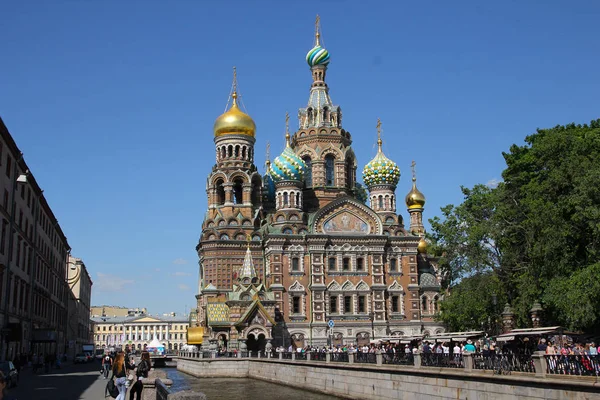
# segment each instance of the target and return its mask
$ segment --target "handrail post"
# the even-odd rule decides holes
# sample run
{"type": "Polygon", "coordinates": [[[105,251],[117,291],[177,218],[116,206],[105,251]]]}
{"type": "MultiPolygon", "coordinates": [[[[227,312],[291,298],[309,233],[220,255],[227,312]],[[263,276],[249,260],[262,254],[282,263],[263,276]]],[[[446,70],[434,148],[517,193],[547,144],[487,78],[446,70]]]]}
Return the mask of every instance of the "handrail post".
{"type": "Polygon", "coordinates": [[[349,364],[353,364],[354,362],[355,355],[356,354],[348,352],[348,360],[349,364]]]}
{"type": "Polygon", "coordinates": [[[307,361],[311,361],[311,352],[307,352],[306,355],[306,359],[307,361]]]}
{"type": "Polygon", "coordinates": [[[462,356],[463,358],[464,368],[465,372],[473,372],[474,366],[474,362],[473,353],[471,352],[464,352],[462,356]]]}
{"type": "Polygon", "coordinates": [[[533,363],[535,368],[535,375],[538,377],[546,377],[546,365],[545,352],[543,351],[536,351],[532,356],[533,363]]]}
{"type": "Polygon", "coordinates": [[[418,351],[414,353],[413,361],[414,359],[414,366],[415,368],[420,369],[422,366],[421,353],[422,352],[418,351]]]}
{"type": "Polygon", "coordinates": [[[330,363],[331,359],[331,353],[327,352],[326,355],[326,363],[330,363]]]}

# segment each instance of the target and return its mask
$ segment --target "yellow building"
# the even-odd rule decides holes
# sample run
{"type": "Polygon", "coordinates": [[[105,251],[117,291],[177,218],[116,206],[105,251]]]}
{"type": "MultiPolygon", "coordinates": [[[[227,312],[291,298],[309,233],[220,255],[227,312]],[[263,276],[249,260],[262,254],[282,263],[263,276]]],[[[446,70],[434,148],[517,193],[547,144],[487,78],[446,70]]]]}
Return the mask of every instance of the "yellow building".
{"type": "Polygon", "coordinates": [[[91,317],[94,328],[93,336],[95,348],[113,350],[130,348],[132,350],[144,350],[154,338],[158,339],[164,346],[166,351],[176,351],[181,349],[187,342],[187,330],[189,326],[189,321],[187,316],[158,316],[142,315],[144,316],[126,317],[91,317]]]}

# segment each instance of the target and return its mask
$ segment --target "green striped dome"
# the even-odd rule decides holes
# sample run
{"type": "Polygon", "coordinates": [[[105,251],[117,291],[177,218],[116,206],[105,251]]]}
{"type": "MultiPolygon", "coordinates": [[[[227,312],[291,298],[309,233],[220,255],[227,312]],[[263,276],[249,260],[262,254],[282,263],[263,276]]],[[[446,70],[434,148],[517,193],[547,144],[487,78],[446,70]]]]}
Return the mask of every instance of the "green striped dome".
{"type": "Polygon", "coordinates": [[[307,53],[306,58],[307,63],[312,67],[316,65],[327,65],[330,61],[330,55],[328,51],[324,48],[319,45],[317,45],[307,53]]]}
{"type": "Polygon", "coordinates": [[[365,166],[363,170],[363,180],[367,187],[378,185],[388,185],[397,186],[400,178],[400,170],[396,163],[390,160],[384,155],[382,151],[378,151],[378,152],[374,159],[365,166]]]}

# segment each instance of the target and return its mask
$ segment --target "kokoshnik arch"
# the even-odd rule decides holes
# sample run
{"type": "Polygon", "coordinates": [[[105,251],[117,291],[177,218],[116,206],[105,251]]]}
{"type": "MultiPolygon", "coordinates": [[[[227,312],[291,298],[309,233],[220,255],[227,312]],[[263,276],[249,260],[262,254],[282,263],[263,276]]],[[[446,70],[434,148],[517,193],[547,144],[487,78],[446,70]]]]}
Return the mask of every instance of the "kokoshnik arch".
{"type": "Polygon", "coordinates": [[[405,337],[443,332],[443,326],[432,318],[438,309],[440,278],[435,259],[427,255],[422,218],[426,198],[417,188],[413,162],[412,188],[405,198],[410,226],[405,228],[403,217],[397,213],[396,188],[400,179],[400,170],[397,164],[385,156],[382,150],[381,121],[377,123],[378,153],[363,169],[363,180],[368,190],[368,206],[359,199],[366,194],[356,181],[357,161],[352,146],[352,134],[343,128],[341,107],[332,103],[326,79],[331,54],[321,45],[319,23],[317,18],[314,47],[305,55],[312,77],[308,104],[298,111],[299,129],[290,136],[287,116],[286,123],[285,148],[273,161],[267,160],[265,173],[261,175],[254,163],[255,123],[238,105],[237,79],[235,73],[229,110],[217,118],[213,129],[217,161],[207,179],[208,204],[197,249],[200,261],[200,273],[197,298],[197,326],[203,327],[205,342],[233,349],[257,350],[292,343],[296,346],[353,343],[361,344],[381,337],[405,337]],[[336,323],[330,331],[327,323],[330,319],[336,323]]]}

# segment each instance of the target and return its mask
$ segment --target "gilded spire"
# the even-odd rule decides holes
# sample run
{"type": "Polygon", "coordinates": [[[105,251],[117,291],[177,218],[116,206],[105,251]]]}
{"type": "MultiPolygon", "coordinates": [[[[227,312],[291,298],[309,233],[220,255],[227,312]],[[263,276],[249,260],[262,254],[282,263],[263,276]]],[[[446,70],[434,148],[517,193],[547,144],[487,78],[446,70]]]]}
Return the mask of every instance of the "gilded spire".
{"type": "Polygon", "coordinates": [[[382,152],[382,148],[381,129],[381,122],[379,118],[377,120],[377,126],[376,124],[378,139],[377,143],[378,145],[378,151],[381,152],[382,152]]]}
{"type": "Polygon", "coordinates": [[[236,106],[237,104],[237,73],[235,65],[233,68],[233,76],[232,89],[232,93],[233,105],[231,106],[236,106]]]}
{"type": "Polygon", "coordinates": [[[241,279],[248,278],[252,279],[257,277],[256,271],[253,262],[252,255],[250,247],[250,234],[247,237],[247,249],[243,264],[240,270],[239,278],[241,279]]]}
{"type": "Polygon", "coordinates": [[[320,18],[318,14],[317,15],[315,21],[315,46],[320,46],[320,18]]]}
{"type": "Polygon", "coordinates": [[[267,140],[266,147],[266,151],[265,158],[266,158],[265,165],[268,172],[268,168],[270,165],[270,144],[267,140]]]}
{"type": "Polygon", "coordinates": [[[289,124],[289,114],[290,113],[286,112],[286,116],[285,120],[286,126],[286,136],[285,134],[286,142],[286,147],[290,147],[290,143],[289,124]]]}

